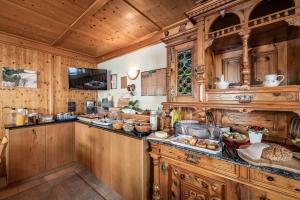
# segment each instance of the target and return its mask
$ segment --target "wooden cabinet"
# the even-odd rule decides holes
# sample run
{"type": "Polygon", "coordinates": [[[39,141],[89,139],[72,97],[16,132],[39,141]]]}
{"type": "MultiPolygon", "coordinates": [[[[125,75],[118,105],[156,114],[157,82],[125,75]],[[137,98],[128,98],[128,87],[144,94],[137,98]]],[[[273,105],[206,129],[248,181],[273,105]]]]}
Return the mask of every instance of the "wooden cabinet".
{"type": "Polygon", "coordinates": [[[45,152],[45,126],[37,126],[39,127],[25,128],[21,128],[9,130],[7,135],[9,139],[7,155],[7,172],[8,182],[10,183],[26,178],[33,176],[45,171],[46,167],[45,152]]]}
{"type": "Polygon", "coordinates": [[[62,124],[47,125],[46,128],[46,169],[48,170],[59,167],[72,162],[74,161],[74,123],[64,123],[62,124]]]}
{"type": "Polygon", "coordinates": [[[155,143],[151,143],[151,150],[150,154],[153,159],[153,170],[154,174],[153,187],[153,199],[165,199],[180,200],[184,199],[203,200],[218,200],[222,199],[231,200],[300,200],[299,187],[299,181],[285,177],[266,173],[260,170],[253,169],[224,161],[194,154],[189,151],[180,149],[173,148],[168,145],[159,144],[155,143]],[[228,173],[228,165],[234,165],[235,175],[228,173]],[[204,163],[211,163],[207,165],[204,163]]]}
{"type": "Polygon", "coordinates": [[[238,199],[245,200],[297,200],[298,198],[290,196],[285,195],[284,193],[279,193],[275,191],[270,192],[264,191],[250,186],[242,185],[244,184],[240,184],[237,186],[238,194],[238,199]]]}
{"type": "Polygon", "coordinates": [[[110,132],[95,128],[90,128],[92,140],[91,151],[91,170],[94,175],[100,180],[104,182],[105,184],[110,185],[111,185],[111,154],[111,134],[110,132]]]}
{"type": "Polygon", "coordinates": [[[188,171],[172,165],[169,165],[170,178],[169,182],[170,190],[170,199],[176,199],[188,200],[192,199],[199,200],[220,200],[225,199],[226,194],[225,191],[225,184],[216,180],[188,171]]]}
{"type": "Polygon", "coordinates": [[[10,183],[34,176],[55,168],[60,167],[68,163],[74,162],[74,123],[70,122],[70,123],[55,124],[49,125],[42,125],[31,127],[6,130],[6,134],[9,140],[6,156],[7,162],[7,169],[8,183],[10,183]]]}
{"type": "Polygon", "coordinates": [[[91,169],[91,154],[92,136],[92,130],[90,126],[85,124],[79,123],[75,123],[75,160],[79,163],[86,167],[86,168],[91,169]]]}
{"type": "Polygon", "coordinates": [[[145,200],[150,198],[149,189],[150,187],[151,189],[149,176],[150,170],[150,158],[148,152],[148,143],[145,141],[117,134],[111,134],[111,185],[112,189],[120,194],[124,199],[137,200],[143,199],[145,200]]]}
{"type": "Polygon", "coordinates": [[[197,50],[196,29],[194,29],[185,33],[185,35],[179,34],[171,38],[167,38],[163,40],[167,45],[168,61],[167,59],[168,66],[167,79],[169,93],[168,94],[168,101],[177,102],[196,102],[199,97],[199,92],[197,86],[197,72],[196,74],[197,66],[197,50]]]}
{"type": "Polygon", "coordinates": [[[125,199],[136,200],[145,200],[150,198],[150,164],[150,157],[148,153],[148,144],[146,141],[122,135],[116,133],[93,127],[89,127],[89,125],[77,122],[75,124],[75,155],[77,162],[87,167],[98,179],[118,193],[125,199]]]}

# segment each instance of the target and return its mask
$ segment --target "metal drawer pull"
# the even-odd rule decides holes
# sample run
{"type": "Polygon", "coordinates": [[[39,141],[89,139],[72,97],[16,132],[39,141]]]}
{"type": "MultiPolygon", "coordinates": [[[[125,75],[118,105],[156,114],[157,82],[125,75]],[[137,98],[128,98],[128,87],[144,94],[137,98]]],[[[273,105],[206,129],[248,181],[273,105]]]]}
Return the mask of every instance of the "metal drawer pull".
{"type": "Polygon", "coordinates": [[[238,95],[233,98],[237,99],[239,102],[240,103],[251,103],[253,98],[254,98],[254,95],[238,95]]]}
{"type": "Polygon", "coordinates": [[[269,181],[274,181],[274,178],[270,176],[268,176],[267,179],[269,181]]]}
{"type": "Polygon", "coordinates": [[[296,188],[295,191],[300,192],[300,189],[296,188]]]}

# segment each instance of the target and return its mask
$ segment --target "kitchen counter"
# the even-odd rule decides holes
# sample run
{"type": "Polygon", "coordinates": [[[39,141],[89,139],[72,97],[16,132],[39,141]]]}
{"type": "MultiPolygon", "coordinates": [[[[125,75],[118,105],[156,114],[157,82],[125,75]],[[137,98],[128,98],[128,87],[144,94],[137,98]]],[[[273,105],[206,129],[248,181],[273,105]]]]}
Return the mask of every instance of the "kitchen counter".
{"type": "Polygon", "coordinates": [[[147,138],[145,137],[147,136],[153,132],[153,131],[146,133],[142,133],[135,131],[130,132],[126,132],[122,129],[118,130],[119,129],[115,129],[111,126],[102,126],[91,123],[85,122],[78,120],[77,123],[80,123],[88,125],[92,127],[93,127],[109,131],[115,133],[130,137],[137,139],[141,139],[140,140],[147,138]]]}
{"type": "Polygon", "coordinates": [[[187,151],[191,153],[198,154],[203,156],[207,156],[212,158],[229,162],[235,164],[240,165],[245,167],[257,169],[268,173],[274,174],[293,179],[300,181],[300,174],[295,173],[280,169],[273,168],[269,167],[264,167],[252,165],[245,161],[241,159],[240,158],[236,159],[233,158],[224,151],[217,154],[211,154],[201,151],[176,145],[166,140],[167,141],[161,141],[150,139],[146,139],[148,142],[162,144],[170,146],[187,151]]]}
{"type": "Polygon", "coordinates": [[[15,124],[8,124],[4,125],[4,129],[16,129],[21,128],[32,127],[41,126],[53,124],[65,123],[70,122],[74,122],[78,120],[76,119],[71,119],[73,120],[58,121],[46,122],[34,124],[32,123],[27,123],[23,125],[19,126],[15,124]]]}

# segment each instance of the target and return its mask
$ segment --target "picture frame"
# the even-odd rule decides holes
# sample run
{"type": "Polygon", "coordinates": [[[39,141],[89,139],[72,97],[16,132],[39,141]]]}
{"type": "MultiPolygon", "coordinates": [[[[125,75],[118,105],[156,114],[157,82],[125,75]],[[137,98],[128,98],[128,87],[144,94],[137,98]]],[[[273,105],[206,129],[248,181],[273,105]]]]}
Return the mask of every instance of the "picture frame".
{"type": "Polygon", "coordinates": [[[111,74],[111,89],[117,89],[117,74],[111,74]]]}
{"type": "Polygon", "coordinates": [[[37,85],[38,79],[37,81],[38,75],[37,71],[33,70],[30,70],[21,68],[17,68],[3,67],[2,70],[2,87],[9,87],[28,88],[32,88],[36,89],[38,87],[37,85]]]}

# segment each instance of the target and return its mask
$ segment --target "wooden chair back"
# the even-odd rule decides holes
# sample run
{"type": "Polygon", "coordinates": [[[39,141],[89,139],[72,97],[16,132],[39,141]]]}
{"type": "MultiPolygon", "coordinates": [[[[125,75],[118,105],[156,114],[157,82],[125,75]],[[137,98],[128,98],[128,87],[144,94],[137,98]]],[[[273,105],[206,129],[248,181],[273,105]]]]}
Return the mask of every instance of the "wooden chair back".
{"type": "Polygon", "coordinates": [[[5,152],[6,147],[8,142],[8,140],[6,136],[5,135],[2,139],[1,143],[0,144],[0,163],[1,163],[3,156],[3,155],[5,152]]]}

